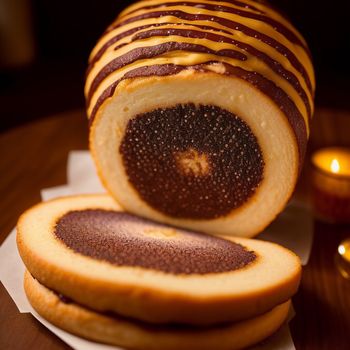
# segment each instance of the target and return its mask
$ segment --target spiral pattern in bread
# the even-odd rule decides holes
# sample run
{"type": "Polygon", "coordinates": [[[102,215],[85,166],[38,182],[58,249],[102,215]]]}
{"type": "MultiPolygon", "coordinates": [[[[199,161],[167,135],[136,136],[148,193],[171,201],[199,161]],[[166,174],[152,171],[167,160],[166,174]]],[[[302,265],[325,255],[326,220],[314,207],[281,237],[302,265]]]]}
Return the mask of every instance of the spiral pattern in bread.
{"type": "Polygon", "coordinates": [[[315,80],[310,54],[304,39],[290,23],[267,3],[249,0],[213,0],[171,1],[149,0],[136,2],[121,13],[102,36],[91,54],[85,89],[90,127],[90,146],[100,175],[109,192],[129,211],[148,218],[206,232],[242,236],[253,236],[269,224],[283,208],[292,193],[303,162],[314,105],[315,80]]]}

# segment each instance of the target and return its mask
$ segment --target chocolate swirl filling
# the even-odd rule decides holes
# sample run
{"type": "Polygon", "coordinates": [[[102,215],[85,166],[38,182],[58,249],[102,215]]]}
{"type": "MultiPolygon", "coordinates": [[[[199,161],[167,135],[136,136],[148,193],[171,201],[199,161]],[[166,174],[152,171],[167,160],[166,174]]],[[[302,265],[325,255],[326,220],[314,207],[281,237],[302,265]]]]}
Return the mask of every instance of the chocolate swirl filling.
{"type": "Polygon", "coordinates": [[[132,215],[125,212],[111,211],[99,209],[72,211],[67,213],[57,220],[54,232],[55,236],[71,249],[76,252],[95,259],[105,261],[117,266],[139,267],[174,274],[198,274],[219,273],[237,270],[243,268],[253,262],[256,258],[256,254],[248,250],[239,244],[221,238],[195,232],[184,230],[161,224],[132,215]]]}
{"type": "Polygon", "coordinates": [[[172,217],[195,219],[213,219],[227,215],[235,209],[239,208],[251,198],[263,179],[264,162],[262,152],[256,138],[248,126],[241,118],[219,107],[189,104],[185,104],[163,109],[159,109],[137,116],[129,121],[120,147],[120,151],[129,181],[137,191],[142,199],[157,210],[172,217]]]}

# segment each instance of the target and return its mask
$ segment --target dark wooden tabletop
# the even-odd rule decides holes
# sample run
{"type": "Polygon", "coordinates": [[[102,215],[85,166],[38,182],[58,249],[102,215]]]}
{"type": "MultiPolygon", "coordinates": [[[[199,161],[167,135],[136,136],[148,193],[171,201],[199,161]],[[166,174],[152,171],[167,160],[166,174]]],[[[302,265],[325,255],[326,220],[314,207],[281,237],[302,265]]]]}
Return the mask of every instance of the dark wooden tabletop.
{"type": "MultiPolygon", "coordinates": [[[[25,209],[40,201],[40,189],[60,185],[66,183],[66,163],[69,150],[87,149],[87,125],[83,111],[72,111],[59,116],[55,116],[8,131],[0,136],[0,214],[0,244],[4,241],[8,234],[15,225],[18,217],[25,209]]],[[[292,335],[297,349],[337,350],[350,349],[350,282],[343,279],[337,271],[334,262],[334,257],[339,242],[346,237],[350,237],[350,227],[342,225],[330,225],[315,221],[314,241],[311,255],[308,265],[304,268],[302,281],[299,292],[293,299],[296,315],[291,322],[292,335]]],[[[70,348],[38,322],[29,314],[20,314],[4,287],[0,284],[0,349],[48,349],[53,350],[70,348]]],[[[324,109],[316,112],[310,146],[311,150],[321,146],[336,145],[350,145],[350,113],[324,109]]],[[[297,192],[299,196],[307,197],[309,188],[308,175],[308,164],[307,162],[297,192]]]]}

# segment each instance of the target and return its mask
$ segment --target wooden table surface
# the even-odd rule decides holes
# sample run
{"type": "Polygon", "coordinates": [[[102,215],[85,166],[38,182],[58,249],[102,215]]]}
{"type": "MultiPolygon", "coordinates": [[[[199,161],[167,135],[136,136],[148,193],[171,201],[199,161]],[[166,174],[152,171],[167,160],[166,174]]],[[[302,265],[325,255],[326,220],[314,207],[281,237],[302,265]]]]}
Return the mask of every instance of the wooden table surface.
{"type": "MultiPolygon", "coordinates": [[[[87,124],[82,111],[72,111],[11,130],[0,136],[0,148],[1,152],[0,163],[0,245],[15,225],[18,217],[25,209],[40,201],[40,189],[60,185],[66,183],[66,163],[69,150],[87,149],[87,124]]],[[[334,255],[341,238],[350,237],[350,227],[325,224],[315,221],[313,247],[309,263],[304,269],[302,281],[299,292],[293,299],[296,316],[291,322],[292,335],[297,349],[337,350],[350,349],[350,282],[343,279],[335,268],[334,255]]],[[[70,348],[38,322],[29,314],[20,314],[5,288],[0,284],[0,349],[48,349],[53,350],[70,348]]],[[[337,112],[333,110],[318,110],[316,116],[310,145],[311,149],[327,145],[350,145],[350,112],[337,112]]],[[[302,176],[298,194],[305,197],[308,191],[308,172],[307,167],[302,176]]]]}

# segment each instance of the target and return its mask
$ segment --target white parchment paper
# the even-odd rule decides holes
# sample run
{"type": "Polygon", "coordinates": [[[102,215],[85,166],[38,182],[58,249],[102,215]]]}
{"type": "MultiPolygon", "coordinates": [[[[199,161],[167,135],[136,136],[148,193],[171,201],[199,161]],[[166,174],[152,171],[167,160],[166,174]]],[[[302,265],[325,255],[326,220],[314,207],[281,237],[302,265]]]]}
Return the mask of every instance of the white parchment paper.
{"type": "MultiPolygon", "coordinates": [[[[74,349],[79,350],[123,350],[119,347],[100,344],[77,337],[58,328],[48,322],[35,312],[27,300],[23,287],[23,277],[25,268],[17,250],[16,241],[16,233],[15,228],[0,247],[0,279],[21,313],[30,313],[46,327],[74,349]]],[[[292,250],[301,257],[302,265],[306,265],[311,251],[313,230],[312,217],[310,210],[299,202],[292,201],[285,210],[258,238],[278,243],[292,250]]],[[[100,193],[105,192],[96,174],[92,160],[88,151],[73,151],[69,154],[67,170],[68,185],[41,190],[41,194],[43,201],[66,195],[88,193],[100,193]]],[[[287,323],[276,334],[264,342],[251,349],[257,350],[296,350],[287,323]]],[[[291,308],[289,320],[293,317],[294,312],[291,308]]]]}

